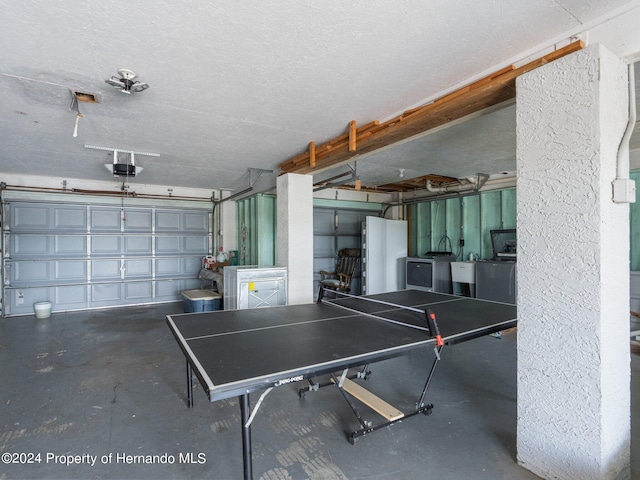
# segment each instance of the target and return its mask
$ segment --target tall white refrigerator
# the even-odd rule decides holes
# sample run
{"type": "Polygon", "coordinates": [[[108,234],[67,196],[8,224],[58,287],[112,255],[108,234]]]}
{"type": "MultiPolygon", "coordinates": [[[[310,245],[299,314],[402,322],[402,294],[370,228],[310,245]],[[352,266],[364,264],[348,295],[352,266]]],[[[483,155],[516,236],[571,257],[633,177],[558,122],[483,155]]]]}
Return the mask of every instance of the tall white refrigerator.
{"type": "Polygon", "coordinates": [[[407,222],[403,220],[390,220],[377,217],[367,216],[362,229],[362,294],[373,294],[401,290],[405,288],[405,266],[407,254],[407,241],[408,229],[407,222]]]}

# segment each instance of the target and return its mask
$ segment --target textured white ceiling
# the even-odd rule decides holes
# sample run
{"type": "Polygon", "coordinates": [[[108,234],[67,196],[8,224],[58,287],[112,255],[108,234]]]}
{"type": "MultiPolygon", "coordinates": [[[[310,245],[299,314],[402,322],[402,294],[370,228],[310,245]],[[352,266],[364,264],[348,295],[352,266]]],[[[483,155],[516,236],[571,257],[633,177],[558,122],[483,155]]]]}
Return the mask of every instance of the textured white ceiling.
{"type": "MultiPolygon", "coordinates": [[[[73,179],[110,180],[103,164],[111,161],[106,152],[84,149],[85,144],[159,153],[161,157],[137,157],[144,171],[130,182],[214,189],[237,186],[249,168],[276,169],[278,164],[307,148],[309,141],[320,143],[344,132],[350,119],[363,124],[375,119],[383,120],[434,97],[563,34],[630,3],[626,0],[461,0],[351,0],[286,0],[255,2],[204,2],[165,0],[139,0],[131,1],[31,0],[27,2],[0,2],[0,173],[33,174],[73,179]],[[103,82],[121,68],[134,69],[151,88],[139,94],[125,95],[103,82]],[[81,103],[77,138],[72,137],[76,112],[70,110],[71,90],[95,93],[100,104],[81,103]]],[[[430,173],[455,176],[515,169],[514,111],[510,107],[358,160],[358,172],[366,186],[394,181],[402,167],[406,178],[430,173]]]]}

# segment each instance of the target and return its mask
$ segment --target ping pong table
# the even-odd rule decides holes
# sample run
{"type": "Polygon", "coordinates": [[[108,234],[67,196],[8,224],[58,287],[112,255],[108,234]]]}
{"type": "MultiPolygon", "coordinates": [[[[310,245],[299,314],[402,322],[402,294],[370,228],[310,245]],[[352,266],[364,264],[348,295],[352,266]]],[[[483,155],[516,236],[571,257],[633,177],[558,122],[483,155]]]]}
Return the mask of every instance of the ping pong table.
{"type": "Polygon", "coordinates": [[[196,376],[211,402],[238,396],[241,413],[244,479],[252,479],[251,423],[266,394],[276,387],[304,380],[310,381],[309,391],[318,385],[312,379],[324,375],[331,374],[331,384],[335,384],[349,404],[362,427],[350,435],[351,440],[420,413],[429,415],[434,405],[425,403],[425,397],[444,346],[466,341],[513,327],[516,323],[516,309],[514,305],[432,292],[409,290],[363,296],[344,295],[329,300],[320,289],[317,303],[244,310],[234,310],[168,315],[167,322],[186,359],[187,381],[187,406],[193,406],[193,374],[196,376]],[[367,403],[367,391],[349,379],[366,375],[366,373],[348,374],[349,368],[364,367],[363,372],[369,364],[407,354],[413,349],[434,346],[434,359],[415,409],[409,412],[389,412],[388,406],[380,398],[369,403],[383,416],[384,420],[374,425],[363,419],[351,397],[355,397],[367,403]],[[249,394],[263,391],[252,412],[249,394]]]}

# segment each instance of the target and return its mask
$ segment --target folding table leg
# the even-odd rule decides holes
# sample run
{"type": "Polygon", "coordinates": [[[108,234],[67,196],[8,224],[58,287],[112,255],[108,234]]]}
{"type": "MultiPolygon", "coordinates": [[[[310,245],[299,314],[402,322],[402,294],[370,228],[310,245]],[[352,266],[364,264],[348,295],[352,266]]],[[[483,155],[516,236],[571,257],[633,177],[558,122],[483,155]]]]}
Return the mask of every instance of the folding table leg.
{"type": "MultiPolygon", "coordinates": [[[[428,375],[426,382],[416,406],[415,410],[408,412],[397,418],[374,425],[363,420],[353,404],[349,400],[342,388],[339,389],[354,411],[363,428],[352,433],[347,437],[353,445],[359,437],[385,427],[390,426],[405,419],[418,414],[430,415],[432,413],[433,405],[424,403],[427,392],[434,375],[437,366],[440,360],[440,356],[444,346],[439,346],[435,348],[435,358],[428,375]]],[[[337,385],[338,381],[332,373],[331,375],[337,385]]]]}
{"type": "Polygon", "coordinates": [[[187,404],[188,408],[193,407],[193,382],[192,369],[191,365],[187,359],[186,363],[187,377],[187,404]]]}
{"type": "Polygon", "coordinates": [[[440,355],[444,346],[440,346],[435,348],[435,358],[431,368],[425,385],[422,392],[419,400],[417,403],[417,408],[421,408],[424,404],[424,400],[426,396],[427,391],[429,387],[439,361],[440,361],[440,355]]]}
{"type": "Polygon", "coordinates": [[[252,459],[251,436],[251,429],[249,421],[250,413],[250,404],[249,393],[239,396],[239,400],[241,412],[242,434],[243,456],[244,480],[252,480],[253,476],[252,471],[252,459]]]}

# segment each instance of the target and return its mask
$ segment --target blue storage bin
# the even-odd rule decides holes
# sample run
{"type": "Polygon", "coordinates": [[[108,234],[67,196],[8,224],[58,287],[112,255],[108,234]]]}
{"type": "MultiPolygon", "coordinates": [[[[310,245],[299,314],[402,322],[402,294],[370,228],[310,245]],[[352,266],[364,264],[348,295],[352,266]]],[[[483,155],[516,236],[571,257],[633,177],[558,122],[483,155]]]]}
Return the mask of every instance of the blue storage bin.
{"type": "Polygon", "coordinates": [[[200,312],[222,310],[222,296],[212,290],[189,290],[181,292],[184,305],[184,313],[200,312]]]}

